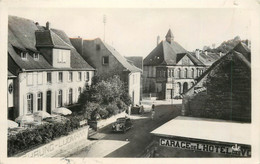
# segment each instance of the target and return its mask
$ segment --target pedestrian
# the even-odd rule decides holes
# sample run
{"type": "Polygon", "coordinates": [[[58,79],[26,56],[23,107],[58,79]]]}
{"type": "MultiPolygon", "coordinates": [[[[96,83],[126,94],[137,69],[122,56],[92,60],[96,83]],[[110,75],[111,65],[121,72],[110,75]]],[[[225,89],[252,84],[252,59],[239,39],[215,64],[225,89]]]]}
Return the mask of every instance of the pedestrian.
{"type": "Polygon", "coordinates": [[[152,106],[151,117],[152,121],[154,119],[155,111],[155,105],[153,104],[152,106]]]}

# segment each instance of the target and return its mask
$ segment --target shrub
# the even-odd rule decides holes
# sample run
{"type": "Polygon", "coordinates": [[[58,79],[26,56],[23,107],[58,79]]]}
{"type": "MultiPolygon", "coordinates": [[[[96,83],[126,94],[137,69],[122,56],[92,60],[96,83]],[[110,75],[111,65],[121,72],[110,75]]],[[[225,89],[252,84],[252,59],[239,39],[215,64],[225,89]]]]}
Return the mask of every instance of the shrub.
{"type": "Polygon", "coordinates": [[[101,108],[98,112],[101,118],[104,119],[108,118],[109,114],[109,112],[105,109],[101,108]]]}
{"type": "Polygon", "coordinates": [[[79,122],[85,119],[87,119],[82,115],[80,116],[67,116],[71,119],[68,119],[63,122],[58,122],[48,123],[40,125],[35,128],[31,129],[27,129],[18,133],[14,135],[8,136],[8,144],[7,142],[8,150],[8,156],[12,156],[23,151],[30,149],[39,145],[47,143],[54,139],[62,136],[67,134],[75,129],[78,129],[80,126],[79,122]]]}
{"type": "Polygon", "coordinates": [[[109,116],[116,115],[119,111],[119,109],[115,103],[113,103],[109,104],[106,108],[107,112],[108,110],[109,116]]]}
{"type": "Polygon", "coordinates": [[[100,110],[100,105],[97,103],[91,102],[87,102],[83,107],[84,113],[88,116],[86,117],[90,120],[96,120],[95,115],[96,117],[96,113],[100,110]]]}

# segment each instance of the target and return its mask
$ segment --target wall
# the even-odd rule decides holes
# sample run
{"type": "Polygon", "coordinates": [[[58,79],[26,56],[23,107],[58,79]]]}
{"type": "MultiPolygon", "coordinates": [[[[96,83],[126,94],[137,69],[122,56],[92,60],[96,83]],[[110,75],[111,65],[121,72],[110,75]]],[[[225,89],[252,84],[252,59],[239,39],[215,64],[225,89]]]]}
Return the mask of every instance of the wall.
{"type": "Polygon", "coordinates": [[[84,127],[74,131],[68,135],[59,138],[44,145],[29,151],[17,154],[13,157],[27,158],[31,158],[48,157],[64,157],[68,156],[73,153],[79,151],[84,148],[91,143],[88,139],[88,126],[87,126],[85,127],[84,127]]]}
{"type": "Polygon", "coordinates": [[[91,41],[84,40],[83,43],[83,53],[82,57],[93,67],[96,69],[96,73],[104,78],[108,78],[116,74],[125,79],[123,70],[125,69],[111,53],[111,52],[107,50],[107,49],[104,45],[100,39],[95,39],[97,40],[91,41]],[[109,63],[105,65],[102,62],[103,56],[108,56],[109,58],[109,63]],[[98,51],[96,45],[100,45],[100,49],[98,51]]]}
{"type": "MultiPolygon", "coordinates": [[[[27,83],[27,79],[29,72],[20,73],[18,77],[19,93],[19,107],[15,109],[19,109],[19,115],[22,115],[27,113],[27,94],[32,92],[33,96],[33,108],[35,112],[37,109],[37,93],[42,92],[43,102],[43,111],[46,111],[46,97],[47,91],[51,90],[51,109],[57,108],[58,104],[58,99],[57,101],[58,91],[61,89],[63,92],[63,105],[69,104],[68,103],[68,97],[69,89],[72,88],[73,90],[73,103],[77,103],[78,95],[78,88],[81,87],[83,92],[83,89],[86,83],[85,78],[85,72],[87,71],[81,71],[82,73],[82,81],[78,81],[77,79],[78,73],[80,71],[72,71],[73,73],[73,81],[71,82],[68,81],[68,77],[69,71],[52,71],[52,83],[47,83],[47,72],[45,71],[41,72],[30,72],[33,76],[33,85],[28,85],[27,83]],[[43,77],[42,78],[42,84],[37,84],[37,77],[38,73],[42,73],[43,77]],[[63,82],[58,82],[58,72],[63,72],[63,82]]],[[[91,78],[93,77],[94,73],[93,71],[89,71],[90,73],[90,79],[88,82],[89,86],[91,83],[91,78]]]]}
{"type": "Polygon", "coordinates": [[[140,100],[140,93],[141,73],[139,72],[133,72],[135,73],[130,73],[129,76],[129,84],[128,82],[129,86],[128,84],[129,90],[129,94],[133,101],[133,105],[138,104],[139,106],[140,100]],[[134,99],[133,96],[133,92],[134,94],[134,99]]]}

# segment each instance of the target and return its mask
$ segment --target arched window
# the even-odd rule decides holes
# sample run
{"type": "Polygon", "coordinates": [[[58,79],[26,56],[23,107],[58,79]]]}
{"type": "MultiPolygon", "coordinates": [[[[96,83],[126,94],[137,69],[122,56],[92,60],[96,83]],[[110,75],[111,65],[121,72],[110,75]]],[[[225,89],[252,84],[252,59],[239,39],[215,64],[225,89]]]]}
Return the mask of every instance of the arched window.
{"type": "Polygon", "coordinates": [[[195,83],[193,82],[191,82],[191,86],[194,86],[195,83]]]}
{"type": "Polygon", "coordinates": [[[184,82],[183,87],[183,93],[185,93],[188,89],[188,83],[186,82],[184,82]]]}
{"type": "Polygon", "coordinates": [[[185,70],[184,74],[185,78],[188,78],[188,69],[186,67],[185,70]]]}
{"type": "Polygon", "coordinates": [[[58,93],[58,107],[61,107],[62,105],[62,90],[59,90],[58,93]]]}
{"type": "Polygon", "coordinates": [[[179,95],[181,94],[181,83],[179,81],[177,84],[177,88],[176,89],[179,95]]]}
{"type": "Polygon", "coordinates": [[[181,69],[179,67],[178,72],[178,77],[181,78],[181,69]]]}
{"type": "Polygon", "coordinates": [[[191,77],[194,78],[194,68],[192,68],[191,73],[191,77]]]}
{"type": "Polygon", "coordinates": [[[71,87],[69,90],[69,96],[68,94],[69,100],[69,105],[72,104],[73,95],[73,91],[71,87]]]}
{"type": "Polygon", "coordinates": [[[33,113],[33,95],[34,94],[31,93],[27,94],[27,113],[33,113]]]}
{"type": "Polygon", "coordinates": [[[38,111],[42,111],[43,97],[42,99],[43,95],[42,97],[42,92],[39,92],[37,95],[37,109],[38,111]]]}

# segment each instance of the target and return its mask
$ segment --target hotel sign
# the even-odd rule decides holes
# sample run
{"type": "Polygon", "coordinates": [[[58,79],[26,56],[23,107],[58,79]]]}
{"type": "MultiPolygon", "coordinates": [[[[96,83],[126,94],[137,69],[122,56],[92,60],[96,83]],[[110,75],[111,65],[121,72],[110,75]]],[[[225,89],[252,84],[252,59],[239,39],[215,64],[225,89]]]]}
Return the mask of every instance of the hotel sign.
{"type": "Polygon", "coordinates": [[[191,142],[187,141],[183,141],[179,140],[171,139],[160,138],[159,141],[159,145],[162,146],[170,147],[175,148],[188,150],[197,151],[207,152],[214,153],[225,154],[235,156],[247,157],[251,157],[251,147],[249,146],[244,146],[236,144],[235,144],[232,146],[228,146],[213,144],[191,142]]]}
{"type": "Polygon", "coordinates": [[[196,94],[201,92],[205,92],[207,89],[204,87],[195,87],[194,90],[195,95],[196,94]]]}

